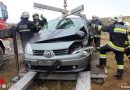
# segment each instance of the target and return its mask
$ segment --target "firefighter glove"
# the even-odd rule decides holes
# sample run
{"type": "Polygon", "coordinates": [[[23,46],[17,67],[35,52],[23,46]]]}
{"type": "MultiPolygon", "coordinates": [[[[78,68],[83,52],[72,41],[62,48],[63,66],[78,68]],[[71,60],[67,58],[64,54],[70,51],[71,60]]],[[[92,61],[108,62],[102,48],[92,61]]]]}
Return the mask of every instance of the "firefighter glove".
{"type": "Polygon", "coordinates": [[[40,19],[44,19],[44,17],[42,13],[40,17],[42,18],[40,19]]]}
{"type": "Polygon", "coordinates": [[[102,27],[102,25],[98,25],[98,30],[101,31],[102,27]]]}

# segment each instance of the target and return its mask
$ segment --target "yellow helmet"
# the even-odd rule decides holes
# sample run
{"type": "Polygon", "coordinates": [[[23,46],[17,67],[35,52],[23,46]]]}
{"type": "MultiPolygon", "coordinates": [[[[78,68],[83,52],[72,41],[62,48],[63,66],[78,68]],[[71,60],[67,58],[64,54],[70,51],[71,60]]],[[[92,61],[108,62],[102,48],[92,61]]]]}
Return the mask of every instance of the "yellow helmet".
{"type": "Polygon", "coordinates": [[[98,18],[98,16],[94,15],[92,17],[93,20],[97,20],[98,18]]]}
{"type": "Polygon", "coordinates": [[[120,16],[117,16],[111,17],[111,20],[118,22],[123,22],[123,18],[121,14],[120,16]]]}
{"type": "Polygon", "coordinates": [[[29,18],[29,13],[25,11],[23,13],[22,11],[21,17],[24,18],[29,18]]]}
{"type": "Polygon", "coordinates": [[[123,22],[124,21],[122,15],[120,15],[119,17],[118,15],[118,19],[117,22],[123,22]]]}

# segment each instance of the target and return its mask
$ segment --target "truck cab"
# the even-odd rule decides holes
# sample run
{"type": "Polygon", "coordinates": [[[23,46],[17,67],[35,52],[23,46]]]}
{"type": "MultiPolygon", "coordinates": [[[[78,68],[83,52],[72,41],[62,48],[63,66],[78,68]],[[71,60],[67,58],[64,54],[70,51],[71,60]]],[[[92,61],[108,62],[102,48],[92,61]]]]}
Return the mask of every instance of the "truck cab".
{"type": "MultiPolygon", "coordinates": [[[[7,6],[5,5],[4,4],[4,3],[0,1],[0,30],[4,30],[8,29],[8,25],[7,25],[6,21],[8,18],[7,6]]],[[[7,39],[0,39],[0,66],[2,66],[4,58],[4,56],[6,48],[9,48],[9,40],[7,39]]]]}

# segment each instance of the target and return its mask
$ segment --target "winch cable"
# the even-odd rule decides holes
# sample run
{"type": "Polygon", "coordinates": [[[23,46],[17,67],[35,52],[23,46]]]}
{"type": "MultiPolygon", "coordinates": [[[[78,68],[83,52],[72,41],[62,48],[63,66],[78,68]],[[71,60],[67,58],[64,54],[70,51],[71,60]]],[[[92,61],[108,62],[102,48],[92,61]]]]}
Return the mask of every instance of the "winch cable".
{"type": "Polygon", "coordinates": [[[64,9],[66,10],[67,5],[67,1],[65,0],[64,1],[64,9]]]}

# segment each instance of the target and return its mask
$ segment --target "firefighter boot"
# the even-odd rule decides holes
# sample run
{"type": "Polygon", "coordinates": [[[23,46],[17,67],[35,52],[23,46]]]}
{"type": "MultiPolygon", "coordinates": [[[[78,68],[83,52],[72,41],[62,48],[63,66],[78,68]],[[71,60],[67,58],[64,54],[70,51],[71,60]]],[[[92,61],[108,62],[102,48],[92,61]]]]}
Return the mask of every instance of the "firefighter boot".
{"type": "Polygon", "coordinates": [[[100,59],[99,64],[95,66],[101,69],[104,69],[106,65],[106,59],[100,59]]]}
{"type": "Polygon", "coordinates": [[[122,79],[123,77],[124,69],[117,69],[117,75],[115,75],[113,76],[117,79],[122,79]]]}

